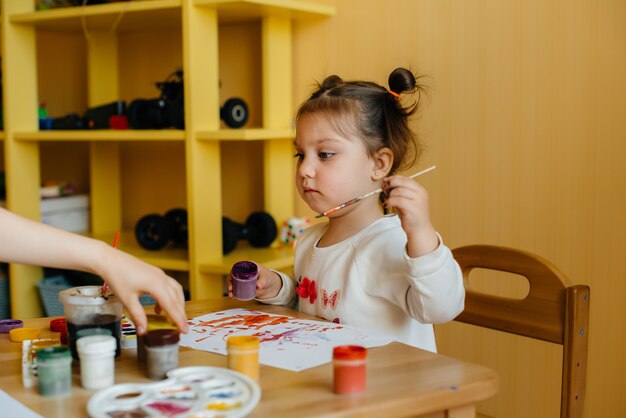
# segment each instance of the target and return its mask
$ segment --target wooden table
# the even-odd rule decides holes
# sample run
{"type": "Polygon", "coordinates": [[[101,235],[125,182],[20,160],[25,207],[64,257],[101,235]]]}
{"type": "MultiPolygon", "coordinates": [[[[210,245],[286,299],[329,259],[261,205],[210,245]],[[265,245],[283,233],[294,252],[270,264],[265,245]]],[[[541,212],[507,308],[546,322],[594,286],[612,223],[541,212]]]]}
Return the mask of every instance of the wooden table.
{"type": "MultiPolygon", "coordinates": [[[[367,363],[367,391],[358,395],[335,395],[332,390],[332,363],[299,372],[293,372],[261,365],[260,378],[262,398],[250,417],[308,417],[405,416],[463,418],[475,416],[475,403],[495,395],[499,380],[495,372],[486,368],[398,343],[393,343],[386,346],[369,349],[367,363]]],[[[87,417],[86,404],[94,392],[83,389],[80,385],[80,372],[78,366],[73,365],[73,388],[69,396],[48,399],[39,395],[36,388],[24,389],[21,382],[21,344],[9,341],[8,334],[0,334],[0,388],[31,409],[47,418],[87,417]]],[[[273,313],[311,319],[311,316],[281,307],[262,305],[252,302],[244,303],[226,298],[187,303],[188,318],[216,311],[238,307],[251,308],[273,313]]],[[[116,383],[133,382],[149,382],[143,370],[137,367],[135,349],[126,349],[116,361],[116,383]]],[[[226,356],[180,347],[179,366],[203,366],[226,367],[226,356]]],[[[25,325],[43,328],[42,337],[59,335],[48,330],[49,317],[25,321],[25,325]]]]}

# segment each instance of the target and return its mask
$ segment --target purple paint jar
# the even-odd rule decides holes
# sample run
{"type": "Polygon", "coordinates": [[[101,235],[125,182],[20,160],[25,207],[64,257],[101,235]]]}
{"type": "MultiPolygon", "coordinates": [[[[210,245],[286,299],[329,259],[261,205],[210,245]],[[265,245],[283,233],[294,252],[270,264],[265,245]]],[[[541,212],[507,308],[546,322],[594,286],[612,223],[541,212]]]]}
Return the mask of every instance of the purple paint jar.
{"type": "Polygon", "coordinates": [[[256,285],[259,273],[257,265],[255,263],[248,261],[241,261],[234,264],[231,270],[232,292],[234,297],[239,300],[245,301],[254,299],[256,292],[256,285]]]}

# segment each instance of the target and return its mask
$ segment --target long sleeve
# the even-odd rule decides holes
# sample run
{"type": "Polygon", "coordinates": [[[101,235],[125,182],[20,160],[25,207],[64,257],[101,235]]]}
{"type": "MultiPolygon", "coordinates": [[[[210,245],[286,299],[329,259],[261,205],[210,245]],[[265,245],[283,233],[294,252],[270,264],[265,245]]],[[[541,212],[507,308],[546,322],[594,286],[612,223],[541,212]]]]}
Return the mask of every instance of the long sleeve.
{"type": "Polygon", "coordinates": [[[359,275],[364,279],[363,284],[364,290],[369,294],[376,297],[383,297],[401,308],[407,315],[423,324],[434,324],[447,322],[453,319],[464,309],[464,291],[462,274],[449,248],[445,246],[441,237],[439,237],[439,246],[431,253],[415,258],[409,258],[405,251],[406,238],[402,230],[397,227],[382,232],[378,237],[365,245],[358,245],[356,261],[359,271],[369,271],[369,274],[359,275]],[[387,239],[381,239],[383,235],[387,239]]]}
{"type": "Polygon", "coordinates": [[[276,305],[283,305],[291,308],[295,307],[297,300],[295,290],[295,284],[293,280],[286,274],[275,270],[271,270],[277,273],[280,277],[282,282],[282,286],[280,291],[275,297],[266,299],[261,299],[257,298],[256,300],[260,302],[265,304],[276,305]]]}

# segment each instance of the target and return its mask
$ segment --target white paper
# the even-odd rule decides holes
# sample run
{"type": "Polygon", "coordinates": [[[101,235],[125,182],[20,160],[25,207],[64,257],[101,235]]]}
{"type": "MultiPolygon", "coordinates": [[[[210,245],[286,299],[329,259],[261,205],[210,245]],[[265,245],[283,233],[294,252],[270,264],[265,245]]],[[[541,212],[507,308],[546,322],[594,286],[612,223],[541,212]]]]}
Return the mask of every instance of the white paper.
{"type": "Polygon", "coordinates": [[[44,418],[37,414],[12,397],[2,390],[0,390],[0,408],[3,417],[20,418],[44,418]]]}
{"type": "Polygon", "coordinates": [[[254,335],[260,338],[259,362],[262,364],[294,371],[298,371],[324,364],[331,361],[333,347],[340,345],[359,345],[367,348],[385,345],[395,340],[391,337],[366,330],[341,324],[310,320],[243,309],[232,309],[196,317],[189,321],[189,332],[181,335],[180,346],[226,355],[226,339],[234,335],[254,335]]]}

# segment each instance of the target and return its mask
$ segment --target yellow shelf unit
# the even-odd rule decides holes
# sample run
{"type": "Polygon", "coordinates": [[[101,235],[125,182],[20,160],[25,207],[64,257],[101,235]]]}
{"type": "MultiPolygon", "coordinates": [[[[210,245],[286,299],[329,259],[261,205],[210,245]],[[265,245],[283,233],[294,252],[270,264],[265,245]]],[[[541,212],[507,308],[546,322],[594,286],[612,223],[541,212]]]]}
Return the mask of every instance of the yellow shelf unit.
{"type": "Polygon", "coordinates": [[[259,129],[232,129],[197,132],[197,139],[204,141],[250,141],[274,139],[290,139],[294,138],[295,132],[291,129],[259,129]]]}
{"type": "MultiPolygon", "coordinates": [[[[188,251],[184,248],[168,248],[165,250],[154,251],[146,250],[138,244],[135,238],[134,231],[126,230],[121,231],[117,247],[119,249],[158,267],[166,270],[185,271],[189,271],[188,251]]],[[[115,233],[104,233],[102,234],[92,234],[91,237],[108,243],[112,243],[115,237],[115,233]]]]}
{"type": "MultiPolygon", "coordinates": [[[[263,189],[264,207],[279,223],[293,215],[293,172],[291,119],[293,115],[292,92],[292,20],[297,19],[320,18],[334,15],[334,8],[306,1],[288,0],[145,0],[41,11],[34,11],[34,1],[3,0],[1,14],[5,119],[4,141],[9,210],[33,219],[39,219],[40,143],[48,141],[85,141],[89,143],[91,236],[111,243],[114,233],[122,229],[121,178],[120,144],[126,141],[179,141],[184,143],[189,237],[188,250],[172,248],[150,253],[136,245],[132,231],[124,231],[120,248],[164,269],[188,271],[191,298],[198,299],[219,295],[222,291],[222,279],[234,262],[243,259],[255,259],[273,268],[288,269],[292,262],[291,248],[251,249],[242,244],[228,256],[222,255],[222,189],[220,143],[224,141],[261,141],[263,152],[263,189]],[[89,106],[119,100],[118,32],[174,28],[181,31],[185,82],[185,131],[38,131],[36,112],[38,100],[37,93],[36,32],[40,30],[82,32],[88,27],[87,48],[87,97],[89,106]],[[261,128],[233,130],[220,129],[219,108],[218,24],[223,23],[260,21],[262,119],[261,128]]],[[[42,276],[39,268],[15,264],[10,266],[11,300],[13,317],[27,318],[41,315],[35,283],[42,276]]]]}
{"type": "Polygon", "coordinates": [[[245,260],[253,260],[262,264],[266,267],[277,270],[285,270],[290,268],[293,264],[293,251],[291,247],[287,246],[278,246],[275,248],[254,248],[245,244],[241,244],[234,252],[215,260],[214,262],[206,261],[200,264],[199,269],[206,274],[211,274],[224,275],[229,273],[232,265],[238,261],[245,260]]]}
{"type": "Polygon", "coordinates": [[[181,130],[66,130],[50,130],[48,131],[15,132],[13,136],[16,141],[33,141],[37,142],[54,141],[159,141],[185,141],[185,132],[181,130]]]}

